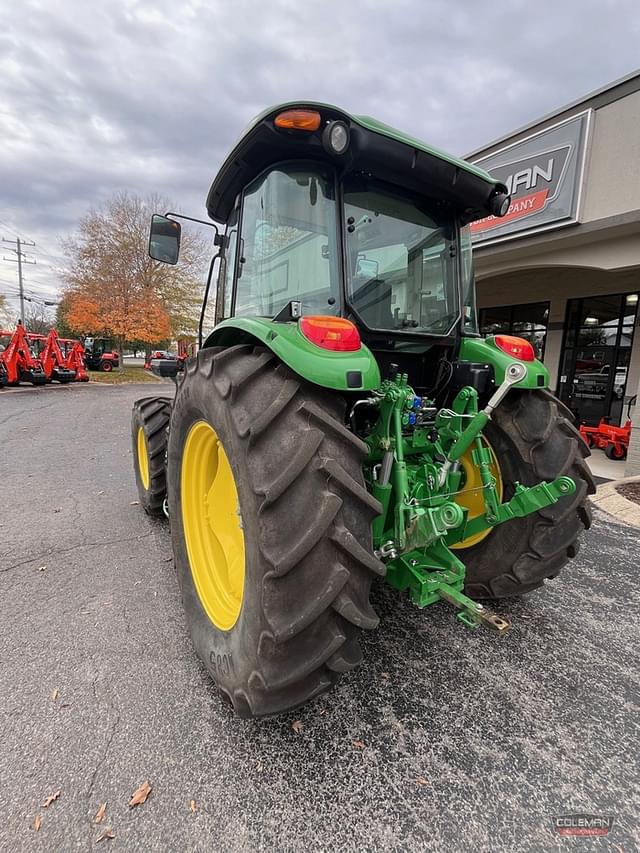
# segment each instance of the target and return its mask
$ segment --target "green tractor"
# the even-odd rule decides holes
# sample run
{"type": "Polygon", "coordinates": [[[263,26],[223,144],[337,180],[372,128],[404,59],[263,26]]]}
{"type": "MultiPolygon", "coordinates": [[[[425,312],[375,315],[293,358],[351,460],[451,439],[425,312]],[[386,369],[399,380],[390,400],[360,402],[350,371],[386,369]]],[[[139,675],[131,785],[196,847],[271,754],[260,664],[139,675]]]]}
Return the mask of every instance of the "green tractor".
{"type": "MultiPolygon", "coordinates": [[[[490,609],[488,601],[528,593],[555,576],[577,551],[579,533],[590,524],[589,494],[595,490],[584,458],[589,452],[571,422],[570,412],[549,392],[549,376],[527,340],[503,335],[481,338],[477,326],[469,223],[486,216],[504,216],[510,206],[507,188],[482,170],[367,117],[353,116],[331,105],[308,103],[285,104],[263,112],[244,132],[214,179],[206,202],[219,251],[211,263],[200,324],[200,348],[178,382],[175,400],[147,398],[133,405],[132,433],[139,500],[147,513],[169,515],[173,550],[187,620],[194,645],[225,700],[243,717],[282,713],[324,692],[363,660],[358,635],[379,623],[369,599],[373,579],[384,579],[421,608],[444,600],[470,628],[483,624],[503,632],[509,623],[490,609]],[[203,337],[204,314],[215,261],[219,259],[213,330],[203,337]]],[[[152,218],[150,256],[171,264],[178,260],[181,226],[175,213],[152,218]]],[[[176,365],[160,361],[156,372],[172,376],[176,365]]]]}

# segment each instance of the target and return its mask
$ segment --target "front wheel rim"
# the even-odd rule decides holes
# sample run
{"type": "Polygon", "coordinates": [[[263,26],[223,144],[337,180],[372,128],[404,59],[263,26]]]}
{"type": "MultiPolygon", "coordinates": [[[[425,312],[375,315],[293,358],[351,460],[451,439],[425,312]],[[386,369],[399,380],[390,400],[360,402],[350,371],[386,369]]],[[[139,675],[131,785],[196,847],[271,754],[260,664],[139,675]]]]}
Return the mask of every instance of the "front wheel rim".
{"type": "Polygon", "coordinates": [[[137,434],[137,451],[138,467],[143,488],[148,492],[150,484],[150,479],[148,455],[146,440],[143,427],[139,427],[137,434]]]}
{"type": "Polygon", "coordinates": [[[183,450],[181,469],[181,517],[189,563],[194,584],[200,602],[212,623],[221,630],[228,631],[235,625],[240,614],[243,600],[245,569],[244,535],[236,485],[229,461],[215,430],[203,420],[194,423],[189,430],[183,450]]]}

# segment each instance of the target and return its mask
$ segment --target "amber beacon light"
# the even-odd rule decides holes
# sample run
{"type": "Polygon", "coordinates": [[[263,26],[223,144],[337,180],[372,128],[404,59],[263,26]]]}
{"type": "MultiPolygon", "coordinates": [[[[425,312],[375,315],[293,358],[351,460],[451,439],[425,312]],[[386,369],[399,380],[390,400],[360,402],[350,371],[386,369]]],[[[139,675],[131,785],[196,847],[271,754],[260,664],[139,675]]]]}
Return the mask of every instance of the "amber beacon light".
{"type": "Polygon", "coordinates": [[[309,132],[314,132],[319,129],[321,121],[321,117],[319,112],[312,110],[295,109],[285,111],[277,115],[274,122],[275,126],[281,129],[294,130],[303,130],[309,132]]]}

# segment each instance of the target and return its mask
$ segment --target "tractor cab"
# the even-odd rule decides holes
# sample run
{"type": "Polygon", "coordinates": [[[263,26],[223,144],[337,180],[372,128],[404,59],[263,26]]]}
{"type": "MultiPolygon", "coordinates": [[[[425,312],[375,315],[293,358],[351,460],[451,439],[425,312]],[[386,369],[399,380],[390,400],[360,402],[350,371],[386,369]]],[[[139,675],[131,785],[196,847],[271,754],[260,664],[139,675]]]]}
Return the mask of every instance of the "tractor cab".
{"type": "MultiPolygon", "coordinates": [[[[375,351],[387,353],[386,362],[413,364],[425,386],[431,378],[429,369],[440,359],[435,352],[421,365],[421,356],[433,347],[450,348],[462,334],[477,334],[469,223],[478,218],[506,213],[509,203],[507,188],[477,167],[442,152],[370,118],[350,115],[332,106],[316,104],[287,104],[266,111],[250,125],[225,161],[210,189],[206,205],[211,218],[225,224],[216,297],[215,322],[248,318],[297,322],[300,317],[342,317],[355,325],[362,340],[375,351]]],[[[179,223],[155,216],[150,251],[159,261],[169,259],[172,238],[177,260],[179,223]]],[[[208,343],[217,343],[225,333],[219,328],[208,343]]]]}
{"type": "Polygon", "coordinates": [[[86,337],[84,340],[84,358],[86,366],[90,369],[108,372],[119,366],[119,354],[114,348],[114,340],[107,338],[102,338],[86,337]]]}

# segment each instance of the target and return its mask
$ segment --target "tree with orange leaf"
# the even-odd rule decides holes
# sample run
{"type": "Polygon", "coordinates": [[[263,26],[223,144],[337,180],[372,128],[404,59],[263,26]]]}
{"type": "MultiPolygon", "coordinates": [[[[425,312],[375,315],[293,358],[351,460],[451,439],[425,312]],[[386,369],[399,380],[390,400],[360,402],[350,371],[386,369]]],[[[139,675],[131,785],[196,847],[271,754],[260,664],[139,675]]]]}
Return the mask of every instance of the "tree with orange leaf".
{"type": "Polygon", "coordinates": [[[94,299],[79,292],[74,294],[73,292],[68,294],[66,302],[66,322],[70,329],[87,333],[103,333],[106,329],[101,312],[99,303],[94,299]]]}
{"type": "Polygon", "coordinates": [[[183,234],[180,265],[171,267],[152,260],[147,253],[149,221],[152,213],[169,208],[168,203],[156,197],[143,198],[120,192],[107,201],[100,210],[91,212],[81,220],[77,233],[63,244],[68,263],[65,273],[66,289],[63,299],[66,325],[76,333],[114,337],[120,353],[126,341],[142,341],[150,347],[179,336],[192,335],[197,326],[205,243],[198,232],[183,234]]]}

